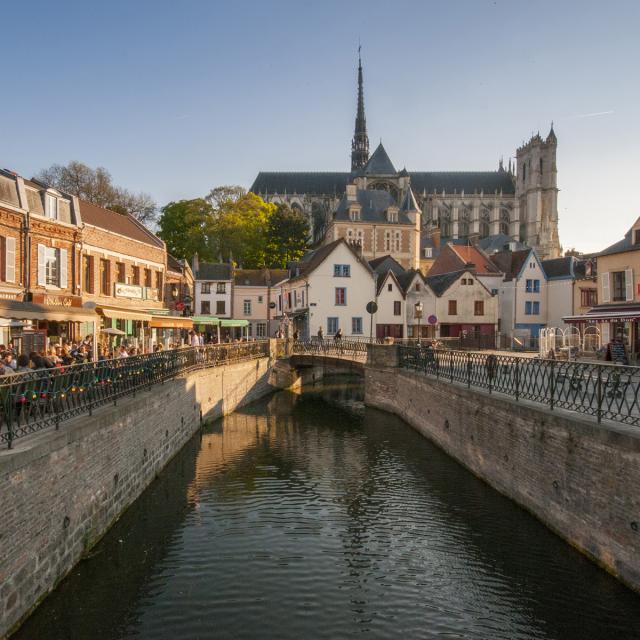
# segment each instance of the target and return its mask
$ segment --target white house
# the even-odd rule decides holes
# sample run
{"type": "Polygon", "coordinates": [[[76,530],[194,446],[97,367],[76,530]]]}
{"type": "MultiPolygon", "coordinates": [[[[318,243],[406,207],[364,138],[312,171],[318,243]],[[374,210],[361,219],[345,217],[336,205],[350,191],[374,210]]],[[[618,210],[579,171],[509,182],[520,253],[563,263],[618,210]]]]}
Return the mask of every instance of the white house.
{"type": "Polygon", "coordinates": [[[502,337],[502,346],[528,346],[538,339],[540,330],[547,325],[549,308],[547,279],[543,265],[535,250],[527,248],[515,251],[506,250],[497,252],[491,256],[491,260],[505,276],[498,289],[498,297],[500,324],[499,332],[502,337]]]}
{"type": "Polygon", "coordinates": [[[375,275],[367,262],[359,255],[358,250],[350,245],[343,239],[339,239],[306,254],[292,270],[291,277],[280,285],[277,295],[277,313],[284,329],[296,333],[302,340],[317,335],[321,327],[324,337],[332,337],[340,328],[344,337],[367,335],[369,315],[366,310],[367,303],[375,299],[375,275]]]}
{"type": "Polygon", "coordinates": [[[232,317],[233,310],[232,305],[232,265],[224,263],[200,263],[195,257],[193,263],[195,304],[194,308],[194,316],[209,316],[221,319],[232,317]]]}
{"type": "Polygon", "coordinates": [[[405,291],[394,271],[390,270],[383,274],[378,275],[376,296],[377,310],[374,317],[375,335],[378,338],[392,337],[397,338],[405,338],[407,333],[406,302],[405,291]]]}
{"type": "Polygon", "coordinates": [[[420,271],[414,270],[409,270],[399,276],[398,279],[405,292],[406,321],[408,338],[435,338],[437,321],[436,296],[426,282],[420,271]],[[417,318],[416,306],[420,302],[422,310],[421,318],[417,318]]]}

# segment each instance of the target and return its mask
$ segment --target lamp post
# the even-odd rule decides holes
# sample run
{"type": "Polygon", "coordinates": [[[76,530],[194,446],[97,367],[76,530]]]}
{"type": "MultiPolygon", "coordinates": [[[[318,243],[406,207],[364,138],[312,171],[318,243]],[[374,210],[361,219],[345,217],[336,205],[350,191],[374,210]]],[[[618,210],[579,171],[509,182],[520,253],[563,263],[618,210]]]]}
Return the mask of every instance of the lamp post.
{"type": "Polygon", "coordinates": [[[415,316],[418,321],[418,337],[417,344],[419,348],[421,345],[421,329],[420,322],[422,317],[423,311],[423,305],[422,301],[415,302],[415,316]]]}

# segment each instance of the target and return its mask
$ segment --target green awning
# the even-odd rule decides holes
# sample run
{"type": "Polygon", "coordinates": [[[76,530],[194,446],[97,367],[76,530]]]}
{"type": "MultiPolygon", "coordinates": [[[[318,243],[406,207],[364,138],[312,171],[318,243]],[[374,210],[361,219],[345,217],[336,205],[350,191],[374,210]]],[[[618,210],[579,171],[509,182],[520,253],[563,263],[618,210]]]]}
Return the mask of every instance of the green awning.
{"type": "Polygon", "coordinates": [[[215,326],[220,324],[220,320],[217,317],[208,315],[195,315],[190,318],[194,324],[213,325],[215,326]]]}
{"type": "Polygon", "coordinates": [[[220,326],[225,327],[245,327],[249,325],[249,321],[245,320],[227,319],[220,319],[220,326]]]}

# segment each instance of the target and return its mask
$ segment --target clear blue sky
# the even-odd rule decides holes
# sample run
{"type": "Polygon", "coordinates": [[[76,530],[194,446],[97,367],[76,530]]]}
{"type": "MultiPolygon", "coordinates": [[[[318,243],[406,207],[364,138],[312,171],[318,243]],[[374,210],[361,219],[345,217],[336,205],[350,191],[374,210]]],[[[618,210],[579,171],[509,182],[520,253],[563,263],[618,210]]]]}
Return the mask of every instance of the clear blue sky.
{"type": "Polygon", "coordinates": [[[419,170],[493,169],[537,129],[545,136],[553,119],[558,139],[560,236],[564,246],[596,251],[620,238],[640,214],[637,183],[640,172],[640,2],[476,0],[468,1],[239,2],[110,0],[102,1],[8,2],[2,8],[4,60],[0,164],[27,176],[46,166],[75,159],[108,168],[119,185],[151,193],[159,203],[202,195],[215,185],[235,183],[249,187],[258,170],[347,170],[355,110],[356,50],[359,37],[362,42],[367,120],[372,147],[381,137],[396,166],[419,170]]]}

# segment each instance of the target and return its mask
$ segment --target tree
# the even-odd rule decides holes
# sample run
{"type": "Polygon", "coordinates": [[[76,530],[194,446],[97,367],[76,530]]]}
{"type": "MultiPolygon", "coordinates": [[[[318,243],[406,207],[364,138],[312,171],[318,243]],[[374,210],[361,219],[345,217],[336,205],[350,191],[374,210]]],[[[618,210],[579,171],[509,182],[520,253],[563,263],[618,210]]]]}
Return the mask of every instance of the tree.
{"type": "Polygon", "coordinates": [[[238,202],[247,192],[243,187],[236,185],[225,185],[211,189],[205,199],[216,209],[238,202]]]}
{"type": "Polygon", "coordinates": [[[211,261],[215,258],[208,242],[209,233],[213,219],[213,209],[210,203],[202,198],[189,200],[182,200],[169,203],[161,209],[161,213],[158,223],[159,229],[158,236],[166,243],[168,251],[177,258],[190,260],[197,253],[201,260],[211,261]]]}
{"type": "Polygon", "coordinates": [[[101,167],[94,169],[78,161],[71,161],[66,165],[55,164],[41,171],[36,175],[37,179],[55,188],[93,203],[120,213],[128,213],[141,222],[147,224],[155,222],[157,218],[157,209],[156,204],[150,195],[142,192],[134,193],[124,188],[114,185],[110,174],[105,168],[101,167]]]}
{"type": "Polygon", "coordinates": [[[266,261],[267,265],[273,268],[286,268],[287,263],[298,260],[302,257],[307,247],[309,232],[309,226],[306,218],[300,210],[291,208],[285,204],[280,204],[269,218],[267,233],[266,261]]]}

